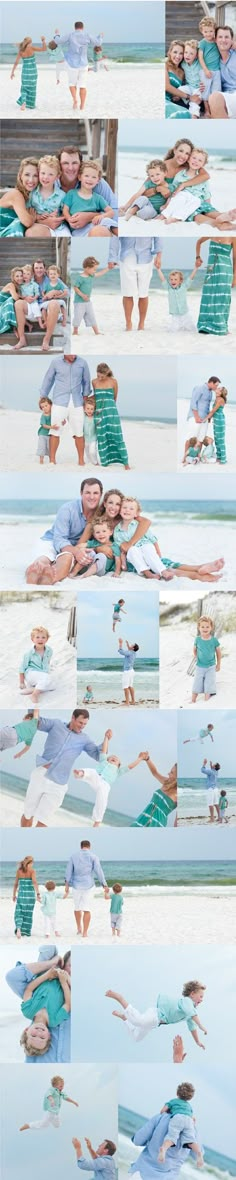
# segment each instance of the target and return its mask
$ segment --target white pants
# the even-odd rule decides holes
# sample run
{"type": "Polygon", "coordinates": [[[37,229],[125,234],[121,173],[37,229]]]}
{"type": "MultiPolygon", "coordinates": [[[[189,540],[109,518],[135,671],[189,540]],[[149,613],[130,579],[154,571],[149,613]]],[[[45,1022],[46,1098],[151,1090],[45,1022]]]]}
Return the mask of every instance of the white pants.
{"type": "Polygon", "coordinates": [[[67,788],[67,784],[58,784],[47,777],[47,770],[43,765],[35,768],[31,774],[28,788],[26,793],[24,805],[24,814],[26,819],[30,819],[33,816],[36,821],[39,821],[47,826],[47,821],[57,810],[62,804],[67,788]]]}
{"type": "Polygon", "coordinates": [[[98,465],[98,458],[97,443],[95,439],[89,443],[85,443],[84,458],[85,463],[91,463],[94,465],[98,465]]]}
{"type": "Polygon", "coordinates": [[[128,688],[133,687],[134,677],[134,669],[129,669],[124,671],[122,677],[122,685],[123,689],[127,689],[128,688]]]}
{"type": "Polygon", "coordinates": [[[146,263],[137,263],[135,251],[132,251],[126,256],[125,260],[120,262],[120,271],[121,293],[123,297],[144,298],[148,296],[153,267],[153,261],[146,263]]]}
{"type": "Polygon", "coordinates": [[[145,542],[141,545],[131,545],[127,554],[128,561],[130,561],[136,570],[137,573],[140,574],[147,570],[160,574],[166,569],[161,559],[157,553],[152,542],[145,542]]]}
{"type": "Polygon", "coordinates": [[[44,936],[46,936],[52,934],[54,935],[55,933],[56,919],[56,915],[50,916],[46,914],[43,914],[44,926],[44,936]]]}
{"type": "Polygon", "coordinates": [[[61,61],[56,63],[56,80],[59,81],[61,72],[65,72],[66,68],[66,64],[65,60],[63,60],[61,61]]]}
{"type": "Polygon", "coordinates": [[[189,112],[191,116],[200,117],[200,104],[192,102],[191,95],[193,94],[197,95],[201,95],[200,91],[197,87],[193,89],[189,84],[184,84],[186,85],[181,86],[181,90],[183,90],[186,94],[190,96],[189,108],[189,112]]]}
{"type": "Polygon", "coordinates": [[[219,791],[218,787],[212,788],[208,788],[207,795],[207,800],[208,806],[218,805],[219,803],[219,791]]]}
{"type": "Polygon", "coordinates": [[[57,1129],[60,1125],[60,1119],[58,1115],[50,1114],[52,1113],[47,1113],[42,1120],[37,1121],[29,1123],[29,1129],[34,1130],[46,1129],[46,1128],[50,1123],[57,1129]]]}
{"type": "Polygon", "coordinates": [[[24,673],[25,684],[34,687],[40,691],[53,690],[54,687],[53,678],[49,673],[39,671],[31,669],[29,669],[24,673]]]}
{"type": "Polygon", "coordinates": [[[195,331],[195,325],[189,312],[188,312],[183,315],[170,315],[168,323],[168,327],[170,332],[175,332],[183,330],[190,331],[195,331]]]}
{"type": "Polygon", "coordinates": [[[236,118],[236,90],[233,92],[227,92],[223,95],[225,103],[229,118],[236,118]]]}
{"type": "Polygon", "coordinates": [[[129,1003],[126,1012],[126,1026],[129,1033],[135,1041],[141,1041],[149,1032],[158,1027],[158,1015],[157,1008],[153,1008],[151,1007],[143,1013],[140,1012],[129,1003]]]}
{"type": "Polygon", "coordinates": [[[93,810],[92,816],[93,822],[102,822],[106,808],[110,789],[110,785],[98,774],[96,770],[88,768],[83,768],[84,772],[84,777],[86,781],[96,793],[96,798],[93,810]]]}
{"type": "Polygon", "coordinates": [[[72,397],[70,397],[69,402],[67,406],[57,405],[53,403],[51,414],[51,426],[49,434],[55,437],[60,438],[65,428],[62,424],[65,418],[69,425],[73,436],[79,437],[83,437],[83,406],[75,406],[72,397]],[[54,429],[54,423],[59,426],[59,430],[54,429]]]}
{"type": "Polygon", "coordinates": [[[167,219],[173,217],[183,221],[187,220],[188,216],[199,209],[200,201],[199,195],[195,197],[192,193],[188,193],[186,190],[173,196],[170,201],[167,207],[162,209],[161,216],[167,219]]]}

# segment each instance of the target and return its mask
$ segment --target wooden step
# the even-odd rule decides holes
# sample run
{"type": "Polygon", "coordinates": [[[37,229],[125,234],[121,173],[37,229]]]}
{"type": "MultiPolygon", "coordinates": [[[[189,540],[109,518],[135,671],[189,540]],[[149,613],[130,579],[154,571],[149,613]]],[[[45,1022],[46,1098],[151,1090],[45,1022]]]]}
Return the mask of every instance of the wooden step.
{"type": "MultiPolygon", "coordinates": [[[[38,351],[41,347],[45,332],[33,328],[33,332],[26,332],[27,349],[38,351]]],[[[0,336],[0,349],[5,346],[8,348],[14,348],[17,341],[14,331],[10,331],[1,335],[0,336]]],[[[53,333],[51,340],[51,346],[58,351],[63,351],[64,347],[64,332],[58,332],[53,333]]]]}
{"type": "Polygon", "coordinates": [[[22,159],[30,156],[38,158],[48,153],[57,155],[64,148],[68,145],[73,145],[76,150],[80,150],[85,158],[100,156],[104,151],[105,130],[106,124],[104,120],[68,119],[69,120],[50,119],[46,121],[37,119],[33,122],[29,119],[22,119],[14,125],[14,120],[2,119],[1,124],[1,141],[2,145],[1,160],[1,176],[0,183],[3,189],[14,186],[19,168],[22,159]]]}
{"type": "Polygon", "coordinates": [[[60,266],[62,279],[65,283],[69,280],[70,264],[70,238],[60,238],[28,239],[21,237],[1,239],[0,266],[0,289],[6,285],[10,280],[11,271],[13,267],[21,266],[28,263],[32,263],[37,259],[44,259],[46,270],[50,264],[56,264],[60,266]]]}

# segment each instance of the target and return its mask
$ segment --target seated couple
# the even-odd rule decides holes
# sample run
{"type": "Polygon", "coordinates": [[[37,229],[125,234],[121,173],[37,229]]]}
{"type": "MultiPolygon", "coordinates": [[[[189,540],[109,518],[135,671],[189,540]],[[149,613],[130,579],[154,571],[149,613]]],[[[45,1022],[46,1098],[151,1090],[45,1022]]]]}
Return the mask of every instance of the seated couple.
{"type": "Polygon", "coordinates": [[[43,263],[43,276],[39,275],[37,280],[35,269],[39,264],[28,263],[20,267],[14,267],[11,271],[10,282],[3,287],[0,296],[0,333],[4,333],[14,327],[19,342],[15,346],[16,351],[26,346],[25,328],[31,331],[34,323],[38,324],[41,329],[46,331],[42,346],[42,351],[48,351],[52,334],[58,320],[65,328],[67,320],[67,303],[69,295],[69,287],[60,279],[60,268],[53,263],[46,270],[43,263]]]}
{"type": "Polygon", "coordinates": [[[168,557],[162,559],[155,531],[150,520],[142,515],[142,510],[136,498],[125,496],[117,489],[112,489],[103,494],[103,487],[100,480],[91,477],[82,481],[80,499],[65,503],[59,510],[54,523],[46,532],[37,545],[37,555],[26,571],[26,583],[46,585],[54,584],[68,577],[102,575],[111,572],[118,577],[127,570],[145,577],[169,580],[176,576],[215,583],[222,576],[223,558],[204,564],[192,565],[176,562],[168,557]]]}
{"type": "Polygon", "coordinates": [[[215,209],[211,202],[211,196],[208,184],[209,174],[205,166],[208,159],[208,153],[203,149],[193,146],[184,167],[180,167],[174,175],[167,156],[164,160],[160,159],[154,159],[146,166],[147,178],[139,189],[119,211],[121,215],[125,215],[126,221],[135,216],[147,221],[164,220],[167,225],[177,221],[194,221],[200,223],[207,219],[219,230],[231,228],[236,221],[236,209],[221,212],[215,209]]]}
{"type": "Polygon", "coordinates": [[[110,236],[111,232],[118,232],[116,219],[114,193],[112,205],[107,199],[106,182],[101,181],[102,171],[100,161],[83,161],[79,164],[77,185],[63,189],[60,159],[55,155],[46,154],[39,159],[29,157],[22,160],[18,173],[15,188],[6,191],[0,199],[0,237],[17,236],[36,237],[69,236],[81,228],[91,236],[110,236]],[[51,219],[56,216],[56,221],[51,219]]]}
{"type": "Polygon", "coordinates": [[[211,118],[234,118],[236,114],[236,44],[233,29],[229,26],[217,27],[213,18],[205,15],[200,22],[201,41],[189,38],[186,42],[172,40],[167,56],[165,88],[166,92],[166,118],[197,118],[202,114],[211,118]]]}

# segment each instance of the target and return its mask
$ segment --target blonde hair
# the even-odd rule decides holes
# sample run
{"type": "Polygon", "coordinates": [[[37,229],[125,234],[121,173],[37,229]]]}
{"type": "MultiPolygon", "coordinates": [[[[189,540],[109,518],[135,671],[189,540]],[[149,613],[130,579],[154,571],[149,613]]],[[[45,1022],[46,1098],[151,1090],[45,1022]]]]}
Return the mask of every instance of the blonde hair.
{"type": "Polygon", "coordinates": [[[92,396],[88,396],[84,397],[84,404],[83,402],[84,409],[88,404],[91,405],[92,405],[94,411],[96,407],[96,399],[94,395],[90,395],[92,396]]]}
{"type": "Polygon", "coordinates": [[[169,279],[175,275],[179,275],[181,282],[181,284],[184,280],[184,277],[183,272],[182,272],[179,270],[176,270],[169,272],[169,279]]]}
{"type": "Polygon", "coordinates": [[[203,31],[204,27],[212,27],[215,31],[217,26],[216,23],[213,18],[205,16],[206,17],[203,17],[199,23],[199,27],[200,31],[203,31]]]}
{"type": "Polygon", "coordinates": [[[215,626],[214,628],[214,623],[213,619],[209,616],[205,615],[201,615],[198,621],[197,628],[198,635],[200,632],[200,626],[202,622],[206,622],[210,623],[212,635],[214,634],[215,626]]]}
{"type": "Polygon", "coordinates": [[[36,632],[45,633],[48,640],[49,636],[50,638],[50,634],[48,631],[46,627],[38,626],[40,627],[35,627],[31,632],[31,640],[33,640],[33,638],[36,632]]]}
{"type": "Polygon", "coordinates": [[[48,1039],[43,1048],[40,1049],[30,1045],[28,1045],[28,1040],[27,1040],[29,1029],[25,1029],[20,1038],[20,1043],[24,1048],[27,1056],[31,1056],[31,1057],[44,1055],[48,1050],[49,1046],[51,1042],[51,1035],[48,1029],[48,1039]]]}
{"type": "Polygon", "coordinates": [[[46,154],[38,160],[38,170],[42,164],[45,163],[52,167],[55,171],[58,176],[60,172],[60,167],[58,157],[54,155],[49,155],[46,154]]]}
{"type": "Polygon", "coordinates": [[[225,387],[222,387],[219,392],[219,396],[223,398],[225,402],[227,401],[228,391],[225,387]]]}
{"type": "Polygon", "coordinates": [[[187,39],[184,43],[184,49],[185,49],[187,45],[196,50],[198,49],[198,43],[196,39],[187,39]]]}
{"type": "Polygon", "coordinates": [[[49,274],[49,271],[53,269],[56,270],[57,274],[60,275],[61,273],[61,269],[57,264],[52,262],[52,263],[49,264],[47,270],[47,274],[49,274]]]}
{"type": "MultiPolygon", "coordinates": [[[[200,146],[198,144],[195,148],[194,146],[191,153],[191,156],[193,152],[202,153],[200,154],[204,155],[204,162],[207,162],[208,160],[208,152],[200,146]]],[[[190,166],[191,168],[191,165],[190,166]]]]}
{"type": "Polygon", "coordinates": [[[112,527],[111,522],[107,516],[106,518],[106,515],[95,514],[91,521],[92,531],[93,531],[95,527],[101,524],[102,526],[105,522],[111,533],[112,531],[112,527]]]}
{"type": "Polygon", "coordinates": [[[102,362],[97,365],[97,372],[101,373],[102,376],[107,377],[113,377],[114,375],[110,367],[104,362],[102,362]]]}
{"type": "Polygon", "coordinates": [[[141,507],[139,503],[139,502],[135,496],[122,496],[121,506],[121,508],[124,502],[131,503],[131,502],[136,503],[137,507],[137,516],[141,511],[141,507]]]}
{"type": "Polygon", "coordinates": [[[18,867],[20,871],[26,872],[28,867],[30,863],[33,863],[33,857],[31,856],[25,856],[23,860],[20,862],[18,867]]]}
{"type": "Polygon", "coordinates": [[[20,192],[21,192],[25,199],[27,198],[29,194],[23,183],[22,178],[23,169],[29,165],[36,168],[38,173],[38,160],[34,157],[26,157],[21,160],[17,176],[16,182],[16,186],[20,192]]]}
{"type": "Polygon", "coordinates": [[[101,166],[97,161],[89,160],[87,161],[83,161],[80,168],[79,175],[80,179],[82,175],[86,168],[90,168],[92,170],[96,171],[98,175],[100,174],[100,170],[101,166]]]}
{"type": "Polygon", "coordinates": [[[64,1087],[64,1078],[63,1078],[59,1075],[55,1075],[55,1076],[51,1078],[51,1085],[55,1087],[58,1082],[62,1082],[64,1087]]]}
{"type": "Polygon", "coordinates": [[[28,45],[31,44],[32,44],[32,38],[28,36],[26,36],[18,45],[19,52],[24,52],[28,45]]]}
{"type": "Polygon", "coordinates": [[[182,991],[182,994],[186,997],[190,996],[192,992],[193,993],[197,992],[199,989],[206,990],[206,985],[204,985],[200,982],[197,980],[191,980],[184,984],[182,991]]]}
{"type": "Polygon", "coordinates": [[[170,53],[171,55],[172,49],[176,46],[180,46],[180,48],[182,48],[184,54],[184,42],[179,41],[175,39],[176,40],[172,40],[168,50],[167,59],[167,66],[169,61],[171,62],[170,53]]]}
{"type": "Polygon", "coordinates": [[[19,267],[15,267],[10,271],[12,281],[15,281],[15,274],[19,272],[20,271],[22,271],[23,274],[23,267],[21,266],[17,266],[19,267]]]}
{"type": "Polygon", "coordinates": [[[93,161],[88,161],[91,163],[96,164],[96,166],[99,172],[99,175],[102,176],[103,174],[103,168],[101,160],[98,158],[97,158],[93,161]]]}
{"type": "Polygon", "coordinates": [[[158,166],[165,174],[167,170],[167,167],[164,161],[160,159],[155,159],[151,161],[150,161],[146,168],[147,173],[149,173],[150,169],[152,169],[157,166],[158,166]]]}

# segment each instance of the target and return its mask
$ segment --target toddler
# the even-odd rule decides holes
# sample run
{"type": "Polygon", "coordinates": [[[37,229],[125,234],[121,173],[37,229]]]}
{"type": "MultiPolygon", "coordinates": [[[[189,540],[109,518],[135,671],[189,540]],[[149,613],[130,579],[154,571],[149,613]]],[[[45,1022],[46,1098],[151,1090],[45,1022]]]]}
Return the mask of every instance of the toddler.
{"type": "Polygon", "coordinates": [[[95,335],[100,334],[97,324],[93,306],[90,297],[93,285],[93,279],[105,274],[109,271],[109,266],[99,269],[99,262],[93,257],[86,257],[83,262],[83,268],[76,279],[74,287],[74,333],[76,336],[80,325],[83,319],[86,327],[92,327],[95,335]]]}
{"type": "Polygon", "coordinates": [[[23,749],[13,757],[16,759],[20,757],[29,750],[38,727],[39,712],[38,708],[33,711],[29,711],[23,718],[22,722],[16,723],[13,727],[7,726],[0,729],[0,750],[4,750],[15,746],[23,742],[25,743],[23,749]]]}
{"type": "Polygon", "coordinates": [[[186,440],[183,459],[183,465],[190,464],[195,464],[200,461],[202,462],[206,462],[215,457],[213,438],[209,436],[205,436],[203,440],[199,443],[197,436],[194,436],[187,440],[186,440]]]}
{"type": "Polygon", "coordinates": [[[166,1112],[170,1114],[170,1118],[168,1128],[168,1135],[164,1140],[158,1155],[158,1162],[165,1162],[166,1154],[169,1148],[176,1145],[181,1134],[181,1147],[189,1147],[197,1157],[197,1166],[202,1167],[204,1162],[202,1152],[200,1147],[196,1140],[193,1114],[193,1110],[189,1099],[192,1098],[195,1092],[194,1087],[188,1083],[182,1083],[177,1087],[176,1098],[167,1102],[160,1111],[161,1114],[166,1112]]]}
{"type": "Polygon", "coordinates": [[[41,304],[41,312],[42,326],[45,327],[46,321],[45,312],[49,305],[49,301],[52,299],[59,299],[61,312],[58,320],[62,322],[62,326],[65,327],[67,322],[67,298],[69,294],[69,290],[65,283],[64,284],[60,278],[60,268],[54,264],[49,266],[47,271],[49,282],[46,293],[46,297],[41,304]]]}
{"type": "Polygon", "coordinates": [[[211,18],[206,16],[202,18],[199,24],[199,29],[201,33],[201,39],[198,46],[198,57],[200,68],[200,82],[204,84],[204,89],[201,93],[204,102],[205,112],[210,115],[208,100],[209,94],[215,91],[221,91],[222,87],[221,82],[221,75],[220,71],[221,59],[215,38],[216,30],[216,22],[211,18]]]}
{"type": "MultiPolygon", "coordinates": [[[[209,175],[204,166],[208,158],[206,151],[200,148],[193,148],[189,160],[189,167],[184,169],[180,170],[172,182],[172,196],[160,215],[160,219],[164,219],[167,224],[178,221],[191,221],[200,215],[214,215],[214,223],[217,219],[218,215],[218,211],[212,206],[210,192],[208,185],[209,175]]],[[[223,216],[227,217],[227,213],[223,216]]]]}
{"type": "Polygon", "coordinates": [[[27,1057],[42,1056],[49,1051],[51,1043],[51,1028],[59,1026],[69,1018],[71,1007],[71,996],[69,972],[65,968],[67,960],[67,954],[64,958],[64,970],[51,964],[47,971],[43,968],[42,972],[28,982],[24,992],[21,1008],[22,1013],[26,1019],[31,1021],[24,1030],[20,1039],[20,1043],[23,1047],[27,1057]]]}
{"type": "Polygon", "coordinates": [[[41,313],[38,300],[40,292],[38,284],[34,280],[33,266],[30,264],[25,264],[22,269],[23,281],[20,285],[20,294],[26,305],[26,313],[28,321],[31,323],[38,321],[40,326],[42,326],[41,319],[41,313]]]}
{"type": "Polygon", "coordinates": [[[79,190],[74,188],[64,195],[63,212],[63,217],[72,229],[74,228],[73,221],[74,214],[81,213],[88,214],[87,223],[95,226],[99,224],[105,215],[112,223],[114,219],[114,211],[111,206],[107,205],[103,197],[94,190],[99,181],[100,175],[100,165],[92,161],[82,163],[79,174],[80,186],[79,190]]]}
{"type": "Polygon", "coordinates": [[[46,1113],[42,1119],[36,1122],[27,1123],[20,1127],[20,1131],[31,1130],[37,1130],[44,1129],[51,1124],[57,1129],[60,1125],[60,1111],[62,1099],[78,1107],[79,1104],[68,1096],[64,1091],[64,1080],[60,1075],[52,1076],[51,1085],[44,1096],[43,1109],[46,1113]]]}
{"type": "Polygon", "coordinates": [[[113,885],[112,889],[110,909],[111,919],[112,936],[115,937],[115,936],[120,937],[120,933],[122,922],[123,896],[122,898],[122,885],[117,882],[113,885]]]}
{"type": "MultiPolygon", "coordinates": [[[[60,172],[60,165],[57,156],[51,155],[45,155],[39,159],[38,167],[39,183],[31,193],[27,203],[27,208],[33,208],[36,214],[36,221],[34,225],[30,227],[25,236],[38,236],[37,223],[45,218],[45,214],[57,214],[62,222],[62,211],[65,195],[58,183],[60,172]]],[[[50,229],[50,227],[45,220],[42,221],[45,228],[45,236],[55,236],[55,231],[50,229]]]]}
{"type": "Polygon", "coordinates": [[[101,45],[95,45],[92,50],[93,68],[93,72],[98,72],[100,66],[104,68],[108,73],[108,68],[105,57],[103,55],[103,50],[101,45]]]}
{"type": "Polygon", "coordinates": [[[98,459],[97,440],[95,423],[94,418],[96,403],[95,397],[91,396],[92,397],[85,397],[83,404],[84,417],[83,424],[83,431],[85,443],[84,459],[86,463],[98,464],[98,459]]]}
{"type": "Polygon", "coordinates": [[[35,704],[38,700],[41,692],[53,689],[52,677],[50,673],[50,665],[53,653],[51,647],[46,643],[49,637],[49,633],[47,629],[39,626],[33,629],[31,633],[31,638],[33,646],[23,657],[20,665],[19,676],[20,688],[23,694],[30,695],[35,704]]]}
{"type": "Polygon", "coordinates": [[[198,1028],[206,1035],[206,1029],[202,1026],[196,1013],[196,1009],[203,1000],[204,996],[205,986],[197,981],[189,981],[184,985],[181,998],[175,999],[164,994],[158,994],[156,1007],[147,1009],[144,1013],[141,1013],[125,1000],[122,994],[109,990],[105,993],[107,997],[114,999],[124,1009],[124,1013],[113,1011],[113,1015],[125,1022],[128,1031],[135,1041],[140,1041],[152,1030],[157,1028],[161,1025],[169,1025],[182,1021],[186,1022],[193,1038],[198,1046],[205,1050],[204,1044],[198,1038],[198,1028]]]}
{"type": "Polygon", "coordinates": [[[49,433],[51,425],[51,416],[52,400],[48,397],[42,397],[39,400],[39,407],[41,411],[40,423],[38,431],[38,439],[37,454],[40,460],[40,465],[43,465],[45,456],[46,457],[50,458],[49,447],[49,433]]]}
{"type": "Polygon", "coordinates": [[[190,739],[185,739],[182,744],[188,744],[193,742],[200,741],[201,744],[204,744],[204,739],[209,736],[213,744],[214,740],[212,732],[214,728],[213,724],[209,723],[206,728],[202,728],[196,736],[190,739]]]}
{"type": "Polygon", "coordinates": [[[47,939],[52,934],[55,934],[59,938],[59,933],[56,927],[56,914],[57,898],[60,897],[60,891],[56,889],[55,882],[50,879],[45,885],[45,893],[42,894],[41,905],[41,909],[44,920],[44,935],[47,939]]]}
{"type": "Polygon", "coordinates": [[[115,526],[114,533],[114,551],[116,559],[116,565],[115,576],[119,576],[122,570],[126,569],[126,563],[125,559],[121,554],[121,546],[123,541],[130,541],[131,543],[128,553],[128,561],[138,574],[142,575],[147,578],[162,578],[169,580],[173,575],[171,570],[165,568],[165,564],[159,554],[159,548],[156,537],[151,527],[148,528],[146,534],[136,544],[132,546],[132,539],[137,527],[137,518],[141,510],[139,503],[136,499],[128,497],[123,497],[121,502],[120,513],[120,523],[115,526]]]}
{"type": "Polygon", "coordinates": [[[125,600],[121,599],[119,599],[117,603],[113,604],[113,606],[112,631],[115,632],[115,628],[117,624],[121,621],[120,617],[121,613],[127,614],[127,611],[124,610],[124,604],[125,600]]]}
{"type": "Polygon", "coordinates": [[[91,704],[94,700],[94,698],[92,686],[88,685],[85,692],[83,700],[84,705],[85,704],[91,704]]]}
{"type": "Polygon", "coordinates": [[[212,619],[206,615],[202,615],[198,623],[197,632],[197,636],[194,643],[194,647],[193,651],[196,658],[196,670],[194,678],[192,697],[192,703],[195,703],[199,694],[204,692],[204,699],[209,700],[211,696],[216,694],[216,681],[215,674],[220,670],[221,662],[221,654],[219,641],[214,634],[214,623],[212,619]]]}
{"type": "Polygon", "coordinates": [[[152,161],[148,164],[146,169],[148,178],[140,188],[119,211],[121,215],[125,214],[125,220],[129,220],[132,216],[136,215],[141,218],[147,220],[155,218],[162,208],[169,196],[172,188],[172,181],[166,179],[167,166],[164,161],[157,159],[152,161]]]}
{"type": "Polygon", "coordinates": [[[159,268],[158,273],[161,282],[167,286],[168,301],[169,309],[169,322],[168,327],[171,332],[184,330],[189,331],[195,331],[195,326],[189,311],[187,300],[187,291],[197,272],[196,266],[190,275],[185,280],[182,271],[176,271],[170,272],[167,279],[159,268]]]}
{"type": "Polygon", "coordinates": [[[75,777],[79,779],[84,779],[96,793],[96,799],[92,814],[93,827],[97,827],[101,824],[106,810],[110,788],[120,777],[136,767],[144,759],[141,753],[133,763],[123,766],[117,756],[113,755],[108,756],[109,741],[112,739],[112,731],[107,729],[99,756],[99,771],[88,768],[80,770],[74,770],[75,777]]]}
{"type": "Polygon", "coordinates": [[[92,528],[92,538],[86,542],[86,549],[91,550],[91,563],[81,574],[81,568],[75,560],[71,573],[69,576],[73,578],[79,574],[81,578],[95,575],[102,576],[115,569],[114,546],[112,539],[113,528],[111,522],[105,517],[95,516],[91,522],[92,528]]]}
{"type": "Polygon", "coordinates": [[[227,823],[229,821],[228,820],[225,813],[228,807],[228,801],[225,789],[220,791],[219,800],[219,821],[217,822],[223,823],[223,822],[227,823]]]}

